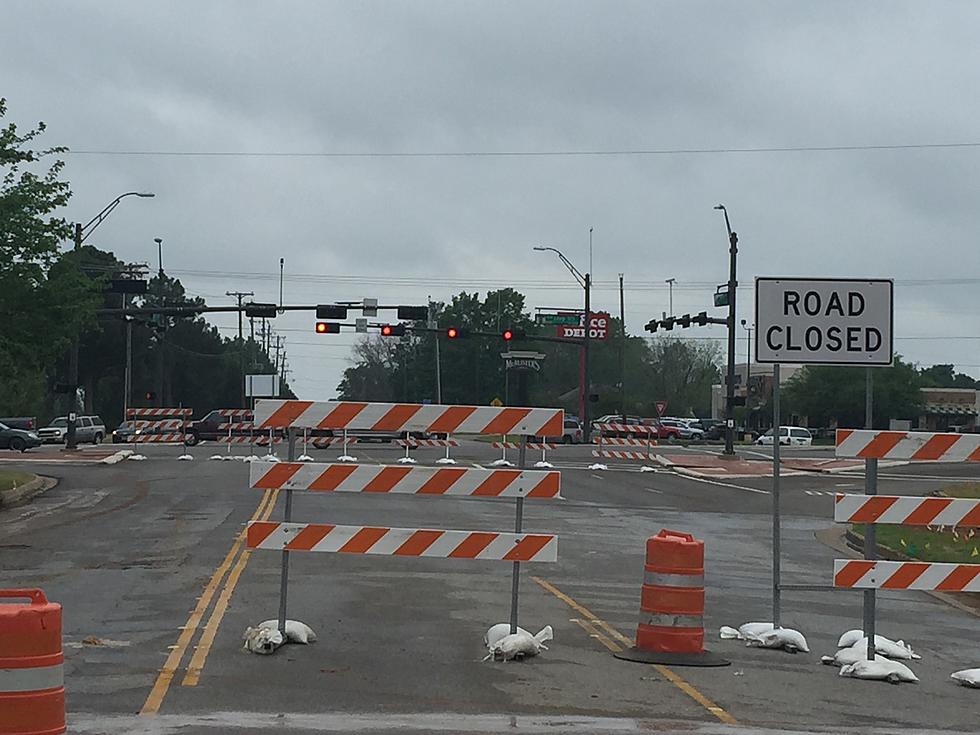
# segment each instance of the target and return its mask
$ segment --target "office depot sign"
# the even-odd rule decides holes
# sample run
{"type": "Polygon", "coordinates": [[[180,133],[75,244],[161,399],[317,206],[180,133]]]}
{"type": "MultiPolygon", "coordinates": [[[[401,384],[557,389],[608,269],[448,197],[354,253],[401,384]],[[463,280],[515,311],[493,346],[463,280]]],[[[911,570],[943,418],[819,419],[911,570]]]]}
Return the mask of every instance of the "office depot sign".
{"type": "MultiPolygon", "coordinates": [[[[609,329],[610,314],[604,312],[590,313],[589,326],[589,340],[607,340],[609,329]]],[[[585,339],[585,327],[581,325],[575,326],[561,325],[556,327],[556,336],[571,339],[585,339]]]]}
{"type": "Polygon", "coordinates": [[[756,278],[756,362],[763,363],[840,364],[847,365],[891,365],[893,358],[893,282],[888,279],[838,279],[756,278]]]}

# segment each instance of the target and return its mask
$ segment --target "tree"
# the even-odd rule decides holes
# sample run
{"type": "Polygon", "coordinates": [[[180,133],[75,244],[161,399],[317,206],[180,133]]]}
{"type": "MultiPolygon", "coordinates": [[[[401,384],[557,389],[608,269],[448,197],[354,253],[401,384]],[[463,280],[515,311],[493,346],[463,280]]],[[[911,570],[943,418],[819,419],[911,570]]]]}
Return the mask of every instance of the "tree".
{"type": "MultiPolygon", "coordinates": [[[[784,392],[787,413],[793,413],[807,417],[811,426],[829,426],[835,423],[842,427],[864,427],[865,421],[866,367],[807,365],[789,381],[784,392]]],[[[873,368],[873,422],[875,428],[887,428],[891,419],[914,420],[920,413],[922,402],[920,390],[923,380],[917,369],[897,356],[892,367],[873,368]]]]}
{"type": "MultiPolygon", "coordinates": [[[[68,183],[59,179],[65,162],[48,159],[68,150],[60,146],[36,151],[32,144],[46,129],[42,121],[25,133],[20,133],[15,122],[0,128],[0,166],[4,171],[0,191],[0,321],[4,326],[4,339],[0,341],[0,406],[3,412],[34,411],[44,398],[46,367],[57,360],[84,325],[91,323],[98,298],[98,285],[82,273],[75,262],[60,256],[59,244],[70,237],[70,227],[65,219],[53,216],[53,212],[66,204],[71,194],[68,183]]],[[[6,115],[6,101],[0,98],[0,119],[6,115]]]]}
{"type": "Polygon", "coordinates": [[[928,368],[924,368],[920,371],[923,382],[923,387],[956,388],[980,388],[980,382],[963,373],[955,373],[953,364],[937,364],[928,368]]]}

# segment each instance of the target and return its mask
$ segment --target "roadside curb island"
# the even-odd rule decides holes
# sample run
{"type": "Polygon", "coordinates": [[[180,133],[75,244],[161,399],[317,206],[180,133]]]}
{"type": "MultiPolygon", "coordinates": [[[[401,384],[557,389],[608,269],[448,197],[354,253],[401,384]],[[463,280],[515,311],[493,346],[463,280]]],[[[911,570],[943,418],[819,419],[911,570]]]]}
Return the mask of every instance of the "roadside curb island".
{"type": "Polygon", "coordinates": [[[49,477],[34,475],[33,479],[24,484],[0,491],[0,510],[25,504],[36,496],[49,490],[59,483],[57,479],[49,477]]]}
{"type": "MultiPolygon", "coordinates": [[[[854,558],[863,558],[863,538],[849,529],[842,529],[838,527],[835,527],[815,532],[817,540],[835,550],[854,558]]],[[[980,618],[980,594],[968,592],[956,593],[928,590],[919,590],[953,607],[976,617],[980,618]]],[[[877,549],[879,557],[884,560],[899,561],[921,561],[899,552],[889,547],[877,543],[877,549]]]]}

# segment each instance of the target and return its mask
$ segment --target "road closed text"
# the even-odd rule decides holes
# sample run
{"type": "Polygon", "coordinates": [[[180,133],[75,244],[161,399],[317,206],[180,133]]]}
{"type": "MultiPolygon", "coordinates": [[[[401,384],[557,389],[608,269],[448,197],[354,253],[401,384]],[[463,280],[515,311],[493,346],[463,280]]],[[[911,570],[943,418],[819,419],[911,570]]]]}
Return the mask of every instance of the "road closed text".
{"type": "Polygon", "coordinates": [[[811,280],[807,279],[772,279],[758,278],[756,286],[756,315],[757,333],[756,354],[758,362],[774,362],[826,364],[891,364],[892,355],[892,282],[884,280],[861,281],[844,279],[811,280]]]}

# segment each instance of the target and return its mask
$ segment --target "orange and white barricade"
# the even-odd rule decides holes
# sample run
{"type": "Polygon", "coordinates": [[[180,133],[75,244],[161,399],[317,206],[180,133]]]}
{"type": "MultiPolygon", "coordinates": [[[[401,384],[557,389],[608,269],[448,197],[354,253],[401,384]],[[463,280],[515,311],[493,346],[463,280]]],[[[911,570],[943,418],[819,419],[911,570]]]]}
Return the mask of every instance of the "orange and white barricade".
{"type": "Polygon", "coordinates": [[[416,460],[409,455],[410,450],[422,447],[445,447],[445,456],[435,461],[438,464],[456,464],[456,460],[451,457],[450,448],[459,446],[458,441],[453,439],[448,436],[444,439],[426,439],[409,437],[397,440],[397,444],[405,449],[405,455],[397,461],[400,463],[411,464],[415,464],[416,460]]]}
{"type": "Polygon", "coordinates": [[[614,654],[618,658],[634,662],[697,666],[724,666],[730,663],[704,650],[704,543],[690,534],[662,529],[659,533],[647,539],[643,582],[641,590],[640,615],[634,647],[614,654]]]}
{"type": "MultiPolygon", "coordinates": [[[[554,443],[544,442],[526,442],[527,449],[538,450],[542,452],[541,459],[534,466],[541,468],[551,468],[553,465],[547,461],[547,451],[557,449],[558,445],[554,443]]],[[[501,442],[492,442],[491,447],[503,450],[501,459],[493,462],[493,466],[512,466],[512,463],[507,460],[507,449],[515,449],[519,450],[522,446],[522,442],[511,442],[505,441],[503,437],[501,442]]]]}
{"type": "Polygon", "coordinates": [[[61,634],[61,605],[48,601],[41,589],[0,589],[0,735],[51,735],[66,732],[63,657],[61,634]],[[16,599],[29,599],[27,603],[11,601],[16,599]]]}
{"type": "Polygon", "coordinates": [[[182,408],[126,408],[126,419],[134,431],[128,438],[128,442],[137,443],[159,442],[172,443],[184,443],[186,439],[186,429],[192,415],[192,409],[182,408]]]}
{"type": "Polygon", "coordinates": [[[594,457],[647,461],[654,461],[653,447],[657,446],[658,431],[656,427],[642,424],[596,423],[595,427],[598,431],[596,436],[597,448],[591,452],[594,457]],[[630,447],[633,449],[623,449],[619,447],[630,447]],[[621,436],[628,433],[634,436],[621,436]]]}
{"type": "MultiPolygon", "coordinates": [[[[520,468],[516,470],[291,462],[253,463],[250,469],[250,485],[254,488],[284,490],[287,494],[283,522],[249,522],[245,539],[248,548],[280,550],[283,555],[279,624],[285,626],[289,551],[308,551],[506,561],[513,562],[511,629],[517,628],[519,564],[526,561],[557,562],[557,536],[522,531],[524,498],[560,498],[560,473],[520,468]],[[515,532],[339,525],[327,523],[293,523],[291,517],[291,493],[295,490],[314,492],[352,492],[460,497],[514,498],[516,505],[515,532]]],[[[448,434],[454,431],[489,434],[560,435],[564,417],[562,409],[477,407],[422,404],[386,404],[262,399],[256,402],[255,421],[260,428],[284,430],[289,433],[311,428],[350,431],[391,431],[448,434]]],[[[290,442],[291,459],[294,444],[290,442]]]]}
{"type": "MultiPolygon", "coordinates": [[[[834,521],[846,523],[949,526],[954,528],[980,528],[980,500],[939,497],[915,497],[884,495],[841,494],[835,496],[834,521]]],[[[836,435],[836,457],[843,458],[887,459],[929,462],[980,462],[980,435],[968,434],[837,429],[836,435]]],[[[840,588],[932,590],[937,591],[980,591],[980,564],[965,564],[907,561],[850,560],[836,559],[833,585],[840,588]]]]}

